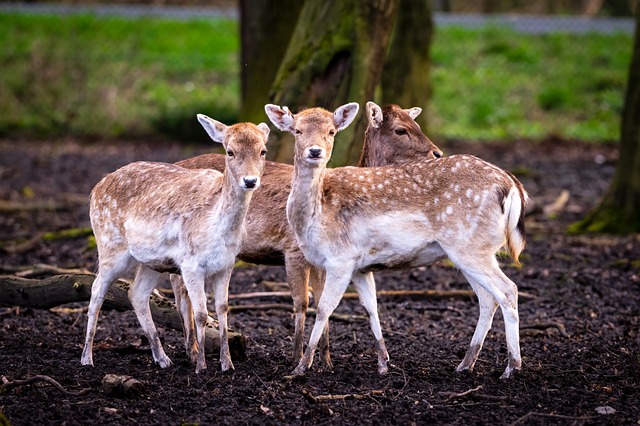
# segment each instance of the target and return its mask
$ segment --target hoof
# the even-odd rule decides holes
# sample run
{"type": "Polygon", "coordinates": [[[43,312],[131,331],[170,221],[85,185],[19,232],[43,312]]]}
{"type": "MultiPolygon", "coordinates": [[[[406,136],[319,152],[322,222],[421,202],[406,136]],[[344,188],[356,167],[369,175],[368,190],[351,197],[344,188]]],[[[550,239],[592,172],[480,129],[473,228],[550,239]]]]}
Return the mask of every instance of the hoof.
{"type": "Polygon", "coordinates": [[[156,361],[158,365],[162,368],[166,368],[170,367],[173,363],[169,357],[165,356],[165,357],[161,359],[156,361]]]}

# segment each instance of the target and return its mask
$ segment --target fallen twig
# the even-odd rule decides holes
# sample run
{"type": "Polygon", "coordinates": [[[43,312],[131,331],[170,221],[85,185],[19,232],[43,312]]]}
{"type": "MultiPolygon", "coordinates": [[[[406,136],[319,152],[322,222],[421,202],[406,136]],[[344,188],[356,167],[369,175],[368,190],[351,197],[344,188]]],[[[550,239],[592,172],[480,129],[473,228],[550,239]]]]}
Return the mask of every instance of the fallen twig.
{"type": "Polygon", "coordinates": [[[71,392],[66,390],[62,385],[52,378],[48,376],[44,375],[37,375],[24,380],[9,381],[6,376],[2,376],[2,383],[0,387],[7,390],[14,388],[31,384],[44,381],[52,385],[59,391],[65,395],[72,396],[82,396],[88,394],[92,389],[86,389],[76,392],[71,392]]]}
{"type": "MultiPolygon", "coordinates": [[[[541,333],[543,333],[550,328],[554,328],[558,330],[560,334],[564,337],[570,337],[566,331],[565,327],[562,323],[556,322],[546,322],[542,323],[522,325],[519,330],[540,330],[541,333]]],[[[528,333],[524,333],[525,335],[528,333]]],[[[533,334],[535,333],[530,333],[533,334]]]]}
{"type": "MultiPolygon", "coordinates": [[[[288,304],[274,303],[267,303],[265,304],[254,304],[232,305],[229,306],[229,311],[233,311],[237,312],[244,311],[277,310],[281,310],[291,312],[293,311],[293,306],[288,304]]],[[[344,322],[358,322],[367,320],[367,316],[343,314],[334,312],[330,317],[331,319],[344,322]]],[[[312,308],[307,308],[307,315],[311,316],[316,315],[316,309],[312,308]]]]}
{"type": "Polygon", "coordinates": [[[561,419],[566,420],[581,420],[579,421],[592,420],[598,418],[594,416],[569,416],[550,413],[530,412],[525,415],[517,419],[517,420],[510,424],[512,426],[524,423],[527,420],[532,417],[545,417],[561,419]]]}
{"type": "Polygon", "coordinates": [[[315,403],[325,401],[332,401],[349,399],[351,398],[360,400],[368,398],[375,395],[383,395],[385,391],[381,390],[372,390],[368,392],[360,394],[336,394],[318,395],[314,395],[306,389],[302,389],[302,394],[311,402],[315,403]]]}
{"type": "Polygon", "coordinates": [[[459,393],[449,392],[439,392],[439,394],[443,396],[447,396],[448,401],[450,399],[462,397],[478,391],[482,389],[483,387],[484,386],[480,385],[475,388],[459,393]]]}

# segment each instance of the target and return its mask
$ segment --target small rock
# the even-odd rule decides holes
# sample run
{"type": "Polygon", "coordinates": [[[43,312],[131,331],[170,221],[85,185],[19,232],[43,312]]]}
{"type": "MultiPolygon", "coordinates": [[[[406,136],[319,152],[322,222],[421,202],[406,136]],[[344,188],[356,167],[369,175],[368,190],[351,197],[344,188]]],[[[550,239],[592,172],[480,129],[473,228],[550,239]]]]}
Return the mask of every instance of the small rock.
{"type": "Polygon", "coordinates": [[[120,397],[134,397],[143,393],[145,389],[143,384],[135,378],[126,375],[106,374],[103,378],[102,383],[102,387],[105,394],[109,396],[120,397]]]}

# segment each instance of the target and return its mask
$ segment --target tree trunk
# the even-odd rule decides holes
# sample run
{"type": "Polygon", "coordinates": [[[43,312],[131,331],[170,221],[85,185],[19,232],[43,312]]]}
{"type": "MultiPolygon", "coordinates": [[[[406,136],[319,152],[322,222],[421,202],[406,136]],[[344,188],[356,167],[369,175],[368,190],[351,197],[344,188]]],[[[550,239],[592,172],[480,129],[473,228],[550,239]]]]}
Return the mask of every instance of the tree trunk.
{"type": "Polygon", "coordinates": [[[304,2],[300,0],[240,0],[241,61],[241,103],[240,120],[257,123],[265,121],[264,105],[269,102],[269,93],[281,62],[286,50],[301,9],[304,2]]]}
{"type": "Polygon", "coordinates": [[[381,100],[383,105],[394,103],[406,108],[418,106],[425,111],[415,119],[426,133],[428,115],[426,111],[431,94],[430,75],[430,52],[434,26],[430,0],[401,0],[389,52],[383,70],[381,85],[381,100]]]}
{"type": "Polygon", "coordinates": [[[571,232],[603,232],[623,234],[640,232],[640,119],[640,55],[640,13],[636,12],[636,25],[632,61],[630,67],[621,123],[621,130],[620,153],[614,177],[606,195],[598,207],[594,210],[582,221],[569,227],[571,232]]]}
{"type": "MultiPolygon", "coordinates": [[[[96,276],[85,274],[65,274],[52,276],[41,280],[21,278],[14,276],[0,276],[0,304],[4,304],[39,309],[49,309],[63,304],[89,301],[91,296],[91,286],[96,276]]],[[[175,306],[172,301],[157,294],[152,294],[150,300],[151,313],[155,323],[178,330],[182,330],[182,322],[175,306]]],[[[105,299],[104,306],[123,311],[132,309],[128,296],[129,283],[119,280],[110,287],[105,299]]],[[[238,333],[229,331],[229,343],[232,359],[245,359],[246,340],[244,336],[238,333]]],[[[207,347],[219,349],[219,333],[210,320],[205,331],[207,347]]]]}
{"type": "MultiPolygon", "coordinates": [[[[362,1],[358,0],[305,0],[286,53],[278,71],[270,96],[273,103],[288,106],[294,113],[305,107],[319,106],[332,110],[347,101],[357,102],[361,105],[373,98],[374,92],[379,83],[391,31],[399,0],[362,1]]],[[[356,119],[353,125],[338,136],[333,155],[332,165],[355,164],[358,160],[367,121],[362,112],[356,119]]],[[[293,137],[278,132],[269,149],[270,159],[282,162],[293,162],[293,137]]]]}

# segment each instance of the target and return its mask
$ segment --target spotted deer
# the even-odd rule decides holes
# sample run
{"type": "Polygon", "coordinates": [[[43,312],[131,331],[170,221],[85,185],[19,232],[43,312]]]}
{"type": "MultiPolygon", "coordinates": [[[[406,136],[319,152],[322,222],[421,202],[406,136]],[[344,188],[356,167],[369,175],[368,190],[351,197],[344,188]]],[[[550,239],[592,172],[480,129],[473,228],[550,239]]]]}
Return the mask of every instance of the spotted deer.
{"type": "Polygon", "coordinates": [[[97,244],[99,271],[93,284],[88,316],[85,344],[81,359],[82,365],[93,365],[92,349],[98,315],[106,293],[113,281],[136,268],[135,279],[129,291],[129,298],[143,329],[149,340],[154,360],[163,368],[170,366],[171,361],[164,351],[150,313],[149,296],[161,279],[161,272],[180,272],[184,280],[184,286],[192,303],[196,344],[192,348],[191,358],[196,361],[196,374],[206,368],[204,351],[205,325],[208,316],[205,289],[213,289],[220,334],[220,359],[222,371],[234,368],[229,352],[227,323],[228,285],[233,266],[244,236],[244,220],[254,190],[259,187],[264,165],[269,127],[264,123],[257,124],[243,123],[227,126],[200,113],[197,117],[213,141],[222,143],[226,152],[224,173],[213,170],[191,170],[172,164],[145,162],[131,163],[106,176],[93,189],[90,200],[90,217],[97,244]]]}
{"type": "MultiPolygon", "coordinates": [[[[308,263],[298,246],[295,235],[288,224],[285,211],[293,173],[293,166],[286,164],[267,161],[259,190],[255,192],[246,217],[247,236],[238,257],[248,263],[285,265],[287,276],[291,291],[295,316],[293,363],[297,366],[303,354],[305,319],[309,301],[308,296],[310,282],[316,304],[320,297],[324,283],[324,272],[313,267],[308,263]]],[[[404,109],[395,104],[381,107],[370,101],[367,105],[369,124],[366,131],[359,166],[365,167],[399,163],[417,159],[431,159],[443,156],[441,150],[426,137],[415,120],[422,110],[418,107],[404,109]]],[[[191,307],[178,276],[173,275],[171,279],[178,307],[184,320],[185,346],[188,354],[193,344],[190,315],[191,307]]],[[[222,171],[225,166],[224,156],[217,154],[204,154],[175,163],[186,168],[211,168],[222,171]]],[[[320,347],[322,361],[327,367],[332,368],[329,349],[329,330],[327,324],[320,347]]]]}
{"type": "Polygon", "coordinates": [[[357,114],[358,104],[350,103],[337,108],[333,113],[320,108],[308,109],[294,115],[285,107],[267,104],[265,109],[271,121],[279,129],[295,135],[294,168],[291,190],[287,203],[287,217],[304,255],[311,264],[326,271],[326,281],[307,348],[292,374],[303,374],[311,365],[322,331],[351,281],[370,318],[370,325],[376,340],[379,374],[387,373],[389,359],[379,321],[374,281],[371,271],[382,269],[399,269],[428,265],[447,256],[462,271],[477,295],[480,303],[480,317],[466,355],[457,370],[472,370],[498,305],[503,313],[509,359],[502,378],[508,378],[521,367],[517,286],[500,270],[495,254],[504,245],[516,264],[524,245],[524,208],[528,195],[514,176],[495,166],[470,155],[459,155],[380,167],[360,168],[346,167],[330,169],[325,168],[332,152],[335,134],[348,126],[357,114]]]}

